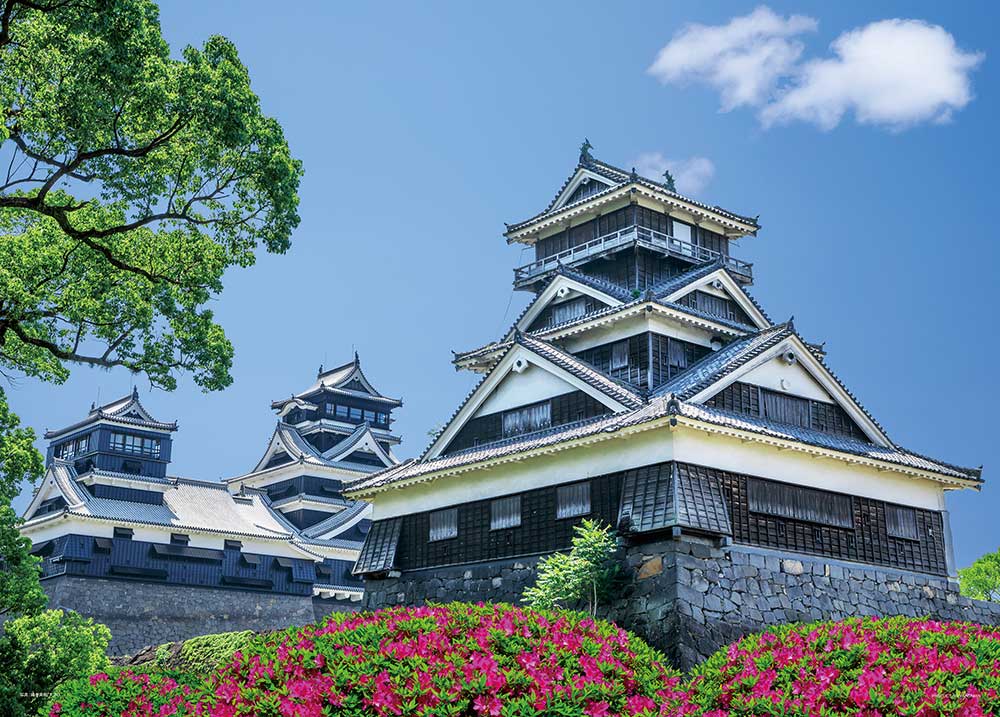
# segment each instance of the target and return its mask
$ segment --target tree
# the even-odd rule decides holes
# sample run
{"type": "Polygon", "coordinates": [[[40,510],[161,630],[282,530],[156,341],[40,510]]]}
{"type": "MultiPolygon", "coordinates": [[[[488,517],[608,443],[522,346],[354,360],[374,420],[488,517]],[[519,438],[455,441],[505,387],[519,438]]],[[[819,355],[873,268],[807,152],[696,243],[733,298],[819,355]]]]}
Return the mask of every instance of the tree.
{"type": "MultiPolygon", "coordinates": [[[[233,348],[206,305],[220,293],[227,268],[252,266],[259,245],[274,253],[286,252],[297,215],[300,163],[292,157],[278,122],[264,115],[234,45],[223,37],[211,36],[201,49],[186,47],[180,58],[172,58],[160,32],[157,6],[148,0],[0,0],[0,374],[63,382],[74,364],[111,368],[120,366],[146,375],[154,386],[173,390],[179,373],[189,373],[205,391],[229,386],[233,348]]],[[[10,504],[10,487],[39,476],[42,464],[29,456],[30,441],[0,394],[5,420],[0,425],[0,505],[10,504]]],[[[11,526],[9,514],[0,525],[11,526]]]]}
{"type": "Polygon", "coordinates": [[[18,492],[20,481],[26,478],[34,479],[41,474],[43,467],[42,457],[33,446],[35,435],[31,429],[22,427],[17,417],[9,410],[4,392],[0,387],[0,615],[9,612],[31,615],[44,608],[47,600],[39,582],[38,558],[30,554],[31,542],[19,534],[17,527],[17,516],[10,503],[18,492]]]}
{"type": "Polygon", "coordinates": [[[111,636],[109,629],[73,612],[49,610],[34,616],[23,616],[6,624],[4,634],[0,638],[0,663],[6,667],[0,674],[0,714],[15,716],[36,714],[45,703],[49,694],[64,680],[90,675],[108,669],[109,663],[106,652],[111,636]]]}
{"type": "Polygon", "coordinates": [[[976,560],[973,564],[966,568],[958,570],[961,594],[976,599],[1000,602],[1000,549],[996,552],[985,554],[976,560]]]}
{"type": "Polygon", "coordinates": [[[535,585],[524,591],[523,600],[534,609],[552,609],[558,606],[568,607],[586,599],[588,611],[592,616],[596,615],[598,601],[618,572],[618,566],[613,560],[616,549],[616,540],[610,528],[591,520],[585,520],[575,527],[571,550],[567,553],[555,553],[539,561],[535,585]]]}

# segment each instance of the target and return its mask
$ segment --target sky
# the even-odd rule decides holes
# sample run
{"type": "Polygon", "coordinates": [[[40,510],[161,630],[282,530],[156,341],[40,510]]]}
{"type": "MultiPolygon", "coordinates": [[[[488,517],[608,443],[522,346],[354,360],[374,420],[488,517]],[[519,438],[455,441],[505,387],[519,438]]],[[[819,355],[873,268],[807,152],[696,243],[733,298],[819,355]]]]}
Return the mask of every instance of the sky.
{"type": "Polygon", "coordinates": [[[1000,256],[991,226],[997,197],[998,12],[995,3],[832,3],[516,2],[494,3],[198,2],[162,2],[162,32],[175,53],[219,33],[235,41],[266,112],[278,119],[305,171],[300,191],[302,220],[286,256],[261,255],[254,268],[231,271],[213,308],[236,349],[233,386],[205,395],[187,379],[172,393],[153,391],[141,376],[79,367],[61,387],[25,380],[7,388],[12,408],[40,433],[81,419],[93,401],[106,402],[138,385],[143,403],[158,419],[178,421],[171,474],[211,480],[249,471],[263,452],[276,420],[268,403],[309,386],[320,364],[335,366],[359,351],[365,373],[382,393],[405,400],[396,414],[401,458],[417,455],[477,380],[451,367],[451,351],[473,348],[500,336],[530,297],[511,288],[512,270],[529,256],[502,238],[504,226],[541,211],[576,165],[580,142],[588,137],[599,159],[657,174],[670,167],[682,192],[748,216],[760,215],[761,232],[738,243],[733,255],[754,262],[754,294],[776,321],[792,316],[806,340],[826,342],[829,364],[901,446],[962,465],[985,465],[983,490],[948,496],[959,565],[1000,547],[1000,449],[994,412],[1000,401],[995,358],[1000,352],[994,293],[1000,278],[1000,256]]]}

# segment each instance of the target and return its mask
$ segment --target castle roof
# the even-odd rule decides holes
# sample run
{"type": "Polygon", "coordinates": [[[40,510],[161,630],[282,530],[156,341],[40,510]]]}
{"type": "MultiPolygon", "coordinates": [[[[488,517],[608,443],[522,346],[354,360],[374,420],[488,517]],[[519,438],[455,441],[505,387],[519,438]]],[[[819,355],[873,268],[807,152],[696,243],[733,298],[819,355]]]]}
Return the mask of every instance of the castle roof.
{"type": "MultiPolygon", "coordinates": [[[[57,460],[51,466],[39,489],[44,488],[50,478],[67,504],[63,510],[28,519],[21,525],[25,530],[65,517],[72,517],[125,525],[152,526],[179,532],[191,531],[216,534],[237,539],[245,538],[284,541],[295,544],[308,544],[309,538],[303,535],[272,507],[265,493],[249,489],[237,494],[231,493],[224,484],[177,477],[168,478],[169,489],[162,491],[162,503],[154,504],[93,496],[77,482],[77,473],[71,464],[57,460]]],[[[341,540],[337,547],[357,549],[356,543],[341,540]]],[[[37,499],[25,514],[30,514],[37,499]]]]}
{"type": "Polygon", "coordinates": [[[549,219],[553,219],[578,208],[592,204],[630,188],[639,188],[678,208],[718,222],[729,229],[744,234],[754,234],[760,226],[756,220],[724,209],[694,200],[666,187],[662,182],[644,177],[594,158],[581,156],[581,160],[545,209],[530,218],[508,225],[506,233],[510,241],[516,241],[522,230],[549,219]],[[574,201],[568,201],[579,182],[592,178],[608,187],[574,201]]]}
{"type": "Polygon", "coordinates": [[[384,396],[378,392],[362,372],[359,356],[356,352],[352,361],[329,370],[320,369],[315,382],[308,388],[288,398],[272,401],[271,405],[272,409],[281,412],[293,406],[315,408],[317,406],[307,399],[319,396],[324,392],[362,398],[395,407],[402,406],[402,400],[384,396]]]}
{"type": "MultiPolygon", "coordinates": [[[[727,429],[730,433],[751,436],[758,441],[806,450],[817,449],[851,461],[861,460],[883,466],[892,466],[939,481],[967,486],[981,483],[981,469],[966,468],[925,456],[895,445],[871,416],[822,361],[817,352],[798,336],[791,321],[757,331],[708,355],[647,396],[634,392],[630,395],[609,393],[627,408],[602,416],[505,439],[439,456],[430,450],[441,443],[440,436],[419,460],[409,461],[351,483],[344,492],[361,498],[400,485],[426,480],[439,475],[455,474],[512,460],[521,460],[541,452],[550,452],[582,442],[591,442],[665,424],[675,426],[678,421],[705,430],[727,429]],[[814,375],[867,434],[870,441],[784,424],[761,417],[733,413],[703,404],[705,400],[751,368],[790,348],[794,350],[802,367],[814,375]]],[[[569,368],[568,361],[577,360],[548,343],[529,336],[518,335],[514,343],[569,368]]],[[[491,377],[488,373],[465,401],[469,401],[491,377]]],[[[608,382],[612,380],[594,368],[588,369],[608,382]]],[[[601,387],[613,391],[607,382],[601,387]]],[[[452,420],[460,417],[461,407],[452,420]]]]}
{"type": "Polygon", "coordinates": [[[92,406],[88,414],[84,419],[64,428],[46,431],[44,435],[45,439],[52,439],[69,434],[96,423],[105,422],[142,429],[158,431],[176,431],[178,427],[177,422],[165,422],[157,420],[148,412],[140,402],[137,388],[133,388],[132,393],[100,406],[92,406]]]}

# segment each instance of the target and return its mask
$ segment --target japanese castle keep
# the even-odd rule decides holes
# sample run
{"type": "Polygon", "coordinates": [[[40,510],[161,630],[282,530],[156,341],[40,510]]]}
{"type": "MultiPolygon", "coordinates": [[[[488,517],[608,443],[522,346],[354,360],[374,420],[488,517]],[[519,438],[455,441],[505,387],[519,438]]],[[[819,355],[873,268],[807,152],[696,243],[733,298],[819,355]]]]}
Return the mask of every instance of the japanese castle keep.
{"type": "Polygon", "coordinates": [[[729,640],[770,623],[869,614],[929,614],[997,622],[993,608],[957,596],[945,492],[980,487],[981,471],[949,464],[899,447],[827,365],[822,347],[800,336],[792,322],[775,323],[749,292],[753,268],[732,253],[734,239],[752,240],[759,228],[755,220],[678,195],[668,174],[660,183],[596,160],[585,142],[578,166],[543,212],[506,228],[508,242],[534,247],[535,259],[514,271],[514,286],[535,296],[511,328],[494,342],[454,356],[455,366],[482,374],[482,379],[421,456],[353,482],[344,491],[349,498],[372,502],[374,519],[353,572],[366,578],[366,606],[453,600],[518,600],[539,556],[568,548],[574,525],[587,516],[618,528],[627,583],[603,613],[667,651],[678,665],[687,667],[729,640]]]}
{"type": "Polygon", "coordinates": [[[343,497],[342,485],[396,464],[392,449],[401,439],[390,431],[392,411],[402,402],[382,395],[367,381],[356,355],[351,363],[320,373],[307,390],[271,404],[279,419],[262,457],[250,472],[220,483],[168,476],[172,438],[178,424],[155,419],[140,402],[137,393],[92,409],[81,422],[48,433],[47,472],[24,516],[22,532],[32,540],[34,553],[43,557],[43,583],[53,608],[74,609],[111,627],[114,653],[132,652],[144,646],[208,633],[247,629],[276,629],[309,622],[332,611],[358,609],[363,596],[363,580],[351,573],[370,524],[371,505],[343,497]]]}

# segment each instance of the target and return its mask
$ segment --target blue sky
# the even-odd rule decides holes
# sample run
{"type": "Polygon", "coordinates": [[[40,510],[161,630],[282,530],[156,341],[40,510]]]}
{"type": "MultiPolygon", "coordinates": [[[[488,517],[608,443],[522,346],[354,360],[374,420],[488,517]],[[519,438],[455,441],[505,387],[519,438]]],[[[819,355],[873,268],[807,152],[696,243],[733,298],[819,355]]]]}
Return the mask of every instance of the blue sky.
{"type": "MultiPolygon", "coordinates": [[[[502,239],[503,224],[531,216],[544,206],[574,166],[582,137],[590,137],[596,156],[619,166],[671,164],[699,199],[759,218],[764,229],[733,252],[755,264],[755,294],[776,320],[792,315],[806,339],[828,342],[829,363],[901,445],[953,462],[986,466],[984,491],[949,497],[960,565],[1000,545],[1000,456],[994,410],[1000,401],[994,356],[1000,351],[995,318],[1000,259],[995,237],[997,76],[996,8],[988,3],[769,3],[772,14],[730,26],[757,6],[737,3],[549,3],[455,4],[285,3],[242,2],[163,2],[163,33],[175,51],[217,32],[235,40],[266,111],[278,118],[304,168],[300,224],[287,256],[263,256],[253,269],[231,273],[214,309],[236,347],[233,387],[207,395],[185,380],[175,393],[153,392],[138,378],[143,401],[156,416],[179,420],[172,473],[209,480],[246,471],[257,461],[274,426],[268,402],[308,386],[321,362],[331,367],[359,350],[367,376],[385,393],[405,398],[396,426],[404,437],[401,456],[417,454],[470,388],[476,377],[454,372],[449,353],[495,339],[529,297],[511,290],[512,268],[527,258],[502,239]],[[881,91],[864,62],[908,76],[912,52],[873,31],[913,28],[929,45],[920,62],[955,61],[951,68],[920,67],[918,80],[881,91]],[[763,66],[739,62],[741,54],[704,57],[705,37],[724,44],[750,22],[763,66]],[[921,26],[874,24],[894,18],[921,20],[944,30],[921,34],[921,26]],[[674,40],[670,69],[649,72],[660,51],[674,40]],[[858,27],[873,30],[839,49],[830,43],[858,27]],[[679,36],[690,23],[724,28],[707,36],[699,28],[679,36]],[[972,95],[948,82],[966,77],[972,95]]],[[[8,389],[13,409],[40,432],[81,418],[93,400],[106,401],[131,389],[132,375],[79,368],[62,387],[24,381],[8,389]]]]}

